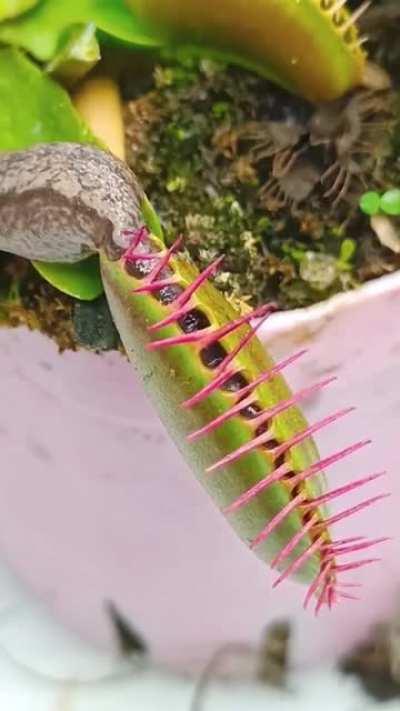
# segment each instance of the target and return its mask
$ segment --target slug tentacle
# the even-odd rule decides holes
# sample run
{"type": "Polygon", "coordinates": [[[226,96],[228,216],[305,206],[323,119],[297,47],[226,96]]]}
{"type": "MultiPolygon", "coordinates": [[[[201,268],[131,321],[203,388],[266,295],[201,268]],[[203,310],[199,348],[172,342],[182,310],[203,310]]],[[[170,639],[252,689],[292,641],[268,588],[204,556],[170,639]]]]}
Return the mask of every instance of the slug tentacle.
{"type": "Polygon", "coordinates": [[[375,558],[340,564],[335,558],[369,549],[388,540],[384,538],[369,540],[361,537],[333,541],[329,532],[331,526],[385,498],[386,494],[376,495],[338,513],[330,515],[324,509],[326,504],[381,478],[384,472],[374,473],[342,486],[326,491],[323,477],[326,469],[369,444],[370,440],[363,440],[321,459],[311,438],[315,433],[352,412],[354,407],[345,408],[311,425],[306,423],[296,408],[298,403],[329,385],[336,378],[329,378],[291,394],[281,380],[280,372],[303,356],[304,350],[274,365],[257,339],[257,329],[273,312],[270,304],[240,316],[208,281],[220,265],[221,257],[200,273],[178,252],[183,240],[178,240],[168,249],[153,235],[142,229],[132,237],[132,243],[117,264],[102,258],[103,275],[110,305],[130,357],[139,368],[151,394],[160,397],[166,385],[160,386],[160,380],[170,378],[171,385],[164,406],[164,420],[203,484],[244,541],[263,560],[279,571],[274,588],[289,577],[295,577],[310,585],[304,603],[316,596],[316,612],[342,598],[352,598],[338,576],[373,562],[375,558]],[[143,362],[150,357],[149,370],[143,373],[143,362]]]}

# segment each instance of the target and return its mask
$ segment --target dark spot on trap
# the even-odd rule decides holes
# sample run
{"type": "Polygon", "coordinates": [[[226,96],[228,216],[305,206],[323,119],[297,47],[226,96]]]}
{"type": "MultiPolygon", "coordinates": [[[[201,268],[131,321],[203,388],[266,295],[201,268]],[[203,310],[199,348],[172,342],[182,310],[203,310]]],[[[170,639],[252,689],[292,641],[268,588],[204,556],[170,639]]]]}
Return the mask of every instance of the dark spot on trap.
{"type": "Polygon", "coordinates": [[[180,318],[176,321],[184,333],[192,333],[196,331],[202,330],[210,326],[210,322],[206,314],[199,309],[193,308],[180,318]]]}
{"type": "Polygon", "coordinates": [[[223,361],[227,355],[227,352],[223,346],[217,341],[202,349],[200,353],[200,357],[203,364],[205,366],[208,368],[213,369],[217,368],[223,361]]]}
{"type": "Polygon", "coordinates": [[[140,259],[131,260],[131,262],[128,258],[125,262],[125,271],[131,276],[137,279],[142,279],[146,276],[151,272],[155,265],[155,261],[151,260],[138,260],[140,259]]]}
{"type": "Polygon", "coordinates": [[[158,292],[154,292],[154,296],[164,305],[167,305],[171,303],[183,292],[183,288],[177,284],[171,284],[161,288],[158,292]]]}
{"type": "Polygon", "coordinates": [[[247,386],[248,382],[244,375],[240,373],[236,373],[226,380],[220,388],[228,392],[236,392],[247,386]]]}
{"type": "Polygon", "coordinates": [[[240,413],[244,418],[248,419],[252,419],[256,417],[262,412],[262,408],[261,407],[258,403],[255,402],[248,405],[241,410],[240,409],[240,413]]]}

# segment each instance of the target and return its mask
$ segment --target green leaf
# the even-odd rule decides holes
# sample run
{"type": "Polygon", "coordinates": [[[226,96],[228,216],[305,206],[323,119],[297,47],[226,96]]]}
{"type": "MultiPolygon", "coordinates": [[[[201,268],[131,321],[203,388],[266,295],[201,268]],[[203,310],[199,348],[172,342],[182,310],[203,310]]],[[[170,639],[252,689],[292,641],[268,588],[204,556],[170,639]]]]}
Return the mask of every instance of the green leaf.
{"type": "Polygon", "coordinates": [[[0,22],[6,19],[13,18],[25,12],[33,7],[37,4],[39,0],[0,0],[0,22]]]}
{"type": "Polygon", "coordinates": [[[60,86],[47,76],[18,50],[8,48],[0,51],[0,150],[19,150],[40,142],[69,141],[100,144],[90,131],[74,108],[68,95],[60,86]]]}
{"type": "Polygon", "coordinates": [[[359,205],[361,210],[366,214],[372,216],[378,214],[380,210],[380,197],[378,193],[374,191],[368,191],[361,196],[359,205]]]}
{"type": "Polygon", "coordinates": [[[23,16],[12,21],[4,22],[0,27],[0,41],[24,48],[40,61],[49,61],[58,50],[64,34],[72,25],[93,22],[103,33],[121,41],[138,46],[147,47],[158,46],[159,42],[141,28],[132,11],[128,9],[124,0],[42,0],[39,5],[23,16]]]}
{"type": "Polygon", "coordinates": [[[343,241],[340,248],[339,261],[345,264],[349,263],[353,257],[356,251],[357,245],[354,239],[345,238],[343,241]]]}
{"type": "MultiPolygon", "coordinates": [[[[69,141],[101,145],[86,126],[74,108],[66,92],[20,52],[14,49],[0,50],[0,150],[19,150],[41,142],[69,141]]],[[[64,292],[77,298],[88,300],[96,298],[103,290],[98,264],[98,258],[94,257],[72,265],[37,262],[33,264],[41,275],[54,286],[64,292]]]]}
{"type": "Polygon", "coordinates": [[[400,189],[395,188],[385,192],[380,199],[380,209],[385,213],[389,215],[394,216],[400,215],[400,189]]]}
{"type": "Polygon", "coordinates": [[[99,260],[97,255],[94,255],[76,264],[52,263],[33,261],[32,264],[42,277],[52,285],[64,293],[81,300],[88,301],[95,299],[103,293],[103,286],[99,266],[99,260]]]}
{"type": "Polygon", "coordinates": [[[154,235],[158,237],[162,240],[164,240],[163,232],[161,223],[159,218],[153,206],[146,196],[141,205],[141,209],[142,217],[147,227],[154,235]]]}
{"type": "Polygon", "coordinates": [[[88,73],[101,58],[100,51],[96,36],[96,28],[93,22],[88,24],[74,26],[67,34],[65,42],[62,47],[53,58],[46,66],[46,71],[50,74],[58,79],[67,87],[71,87],[88,73]]]}

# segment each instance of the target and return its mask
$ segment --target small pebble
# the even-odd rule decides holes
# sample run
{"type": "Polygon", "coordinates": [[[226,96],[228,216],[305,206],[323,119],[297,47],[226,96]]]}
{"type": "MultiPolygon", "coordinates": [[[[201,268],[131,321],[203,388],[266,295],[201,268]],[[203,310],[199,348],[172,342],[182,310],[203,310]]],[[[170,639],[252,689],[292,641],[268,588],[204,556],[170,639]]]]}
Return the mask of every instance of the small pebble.
{"type": "Polygon", "coordinates": [[[400,236],[398,227],[396,225],[394,220],[385,215],[376,215],[371,217],[371,226],[375,233],[380,243],[385,247],[389,249],[396,254],[400,254],[400,236]]]}

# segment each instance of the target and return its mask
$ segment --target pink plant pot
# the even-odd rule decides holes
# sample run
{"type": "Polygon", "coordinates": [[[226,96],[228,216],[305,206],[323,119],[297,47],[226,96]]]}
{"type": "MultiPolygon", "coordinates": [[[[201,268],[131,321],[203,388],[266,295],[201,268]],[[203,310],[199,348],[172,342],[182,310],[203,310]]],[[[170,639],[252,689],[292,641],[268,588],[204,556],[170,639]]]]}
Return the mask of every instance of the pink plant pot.
{"type": "MultiPolygon", "coordinates": [[[[393,611],[397,602],[400,572],[400,478],[400,336],[396,327],[400,309],[400,274],[394,274],[309,309],[274,315],[263,328],[262,337],[277,358],[307,347],[310,352],[286,373],[295,389],[334,373],[339,381],[305,405],[310,422],[350,404],[359,410],[323,432],[318,439],[323,456],[371,435],[374,444],[329,471],[331,487],[387,468],[388,480],[371,484],[364,498],[389,489],[393,496],[338,525],[338,535],[394,536],[381,550],[382,562],[361,569],[352,577],[363,583],[362,602],[345,601],[317,618],[302,609],[303,587],[290,582],[273,592],[273,574],[240,543],[184,464],[148,402],[129,364],[117,353],[100,356],[86,352],[58,354],[54,344],[41,335],[23,330],[0,330],[0,440],[2,455],[2,495],[0,499],[1,556],[32,593],[40,597],[59,620],[98,646],[113,644],[111,625],[104,608],[105,600],[112,600],[148,640],[156,659],[181,668],[205,661],[217,646],[230,640],[256,643],[266,623],[278,617],[289,617],[296,622],[294,661],[305,665],[336,657],[365,635],[370,625],[393,611]]],[[[361,499],[356,493],[339,502],[342,509],[361,499]]]]}

